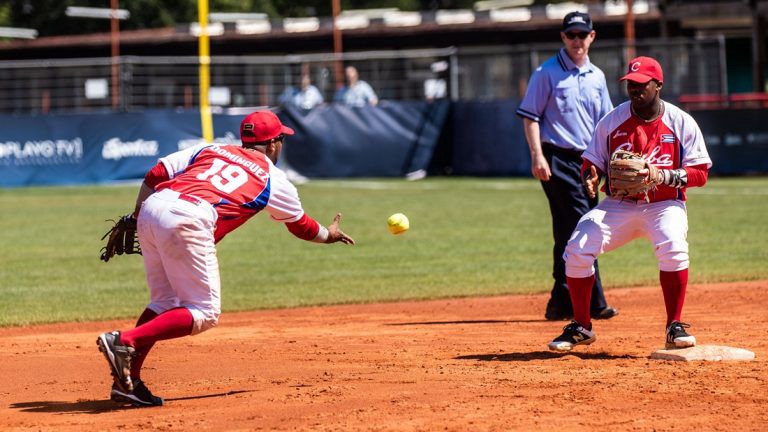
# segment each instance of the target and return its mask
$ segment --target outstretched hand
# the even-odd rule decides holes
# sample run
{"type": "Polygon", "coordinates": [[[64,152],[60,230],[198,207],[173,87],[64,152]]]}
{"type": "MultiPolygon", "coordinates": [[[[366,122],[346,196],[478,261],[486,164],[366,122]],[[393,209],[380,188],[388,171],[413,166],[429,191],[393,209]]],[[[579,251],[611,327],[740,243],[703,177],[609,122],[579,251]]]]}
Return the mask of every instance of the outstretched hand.
{"type": "Polygon", "coordinates": [[[587,194],[590,199],[595,198],[600,181],[595,165],[591,165],[588,172],[585,172],[583,179],[583,183],[585,190],[587,194]]]}
{"type": "Polygon", "coordinates": [[[339,229],[339,225],[342,217],[342,213],[337,213],[333,219],[332,223],[327,227],[328,231],[328,237],[326,241],[328,244],[332,243],[341,242],[347,244],[354,245],[356,241],[339,229]]]}

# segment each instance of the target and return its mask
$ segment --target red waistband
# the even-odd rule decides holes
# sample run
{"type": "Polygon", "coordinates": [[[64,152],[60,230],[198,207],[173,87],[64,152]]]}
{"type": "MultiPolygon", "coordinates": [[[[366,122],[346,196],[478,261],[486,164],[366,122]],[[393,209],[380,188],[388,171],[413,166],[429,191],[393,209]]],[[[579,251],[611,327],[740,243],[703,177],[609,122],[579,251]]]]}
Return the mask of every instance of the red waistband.
{"type": "Polygon", "coordinates": [[[180,193],[178,198],[185,201],[192,203],[196,205],[200,205],[207,202],[201,198],[197,197],[196,196],[182,193],[180,193]]]}

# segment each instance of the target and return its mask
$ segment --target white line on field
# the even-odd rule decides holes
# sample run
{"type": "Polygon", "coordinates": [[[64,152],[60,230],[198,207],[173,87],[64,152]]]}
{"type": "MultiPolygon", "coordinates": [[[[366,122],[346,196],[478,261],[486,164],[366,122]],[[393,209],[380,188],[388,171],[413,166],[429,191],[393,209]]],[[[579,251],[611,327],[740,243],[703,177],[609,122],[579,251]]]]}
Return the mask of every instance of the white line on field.
{"type": "MultiPolygon", "coordinates": [[[[349,180],[313,180],[310,185],[322,187],[375,190],[425,190],[464,189],[471,188],[489,190],[529,190],[540,189],[540,183],[534,181],[526,182],[505,182],[493,180],[475,180],[464,182],[424,182],[349,180]]],[[[688,194],[699,195],[708,195],[723,196],[727,195],[742,196],[768,196],[768,189],[750,188],[708,187],[694,188],[688,189],[688,194]]]]}
{"type": "Polygon", "coordinates": [[[512,183],[493,181],[449,182],[401,182],[391,181],[387,182],[350,180],[346,181],[342,180],[320,180],[309,183],[313,186],[337,188],[362,189],[369,190],[426,190],[461,189],[473,188],[478,189],[505,190],[525,190],[540,189],[539,183],[518,182],[512,183]]]}
{"type": "Polygon", "coordinates": [[[768,190],[751,188],[736,188],[732,189],[726,188],[707,188],[706,186],[703,188],[694,188],[688,189],[687,193],[697,195],[727,195],[750,196],[768,196],[768,190]]]}

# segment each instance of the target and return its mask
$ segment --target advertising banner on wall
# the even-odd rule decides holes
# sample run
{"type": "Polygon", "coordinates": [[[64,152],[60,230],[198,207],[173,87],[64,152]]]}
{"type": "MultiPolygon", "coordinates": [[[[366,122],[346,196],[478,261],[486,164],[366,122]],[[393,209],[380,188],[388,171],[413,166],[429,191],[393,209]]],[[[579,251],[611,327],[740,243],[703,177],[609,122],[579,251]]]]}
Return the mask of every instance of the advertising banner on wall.
{"type": "MultiPolygon", "coordinates": [[[[136,113],[106,113],[32,116],[0,115],[0,186],[92,184],[142,178],[161,156],[201,143],[200,117],[197,111],[149,110],[136,113]]],[[[386,103],[381,107],[366,107],[356,108],[339,105],[320,106],[312,110],[288,109],[277,112],[283,122],[295,129],[297,133],[288,139],[284,148],[285,162],[301,173],[317,177],[396,176],[427,167],[448,113],[448,103],[416,103],[386,103]]],[[[239,144],[239,122],[249,111],[213,115],[215,144],[239,144]]]]}
{"type": "Polygon", "coordinates": [[[199,126],[187,126],[199,122],[193,113],[186,114],[160,111],[137,113],[52,115],[38,116],[3,116],[0,120],[4,126],[0,134],[0,182],[3,186],[46,185],[93,183],[139,178],[156,162],[159,156],[175,150],[179,141],[194,138],[199,126]]]}
{"type": "MultiPolygon", "coordinates": [[[[311,178],[396,177],[432,168],[433,172],[472,176],[530,176],[530,158],[520,119],[513,115],[517,100],[485,102],[398,102],[384,101],[377,107],[351,107],[333,104],[319,106],[311,110],[292,108],[281,109],[276,114],[297,133],[285,142],[281,164],[311,178]]],[[[0,115],[0,186],[94,184],[142,178],[161,156],[201,143],[200,117],[198,111],[150,110],[136,113],[101,113],[61,115],[0,115]]],[[[768,124],[763,120],[765,111],[758,109],[692,111],[701,128],[714,165],[711,173],[732,175],[768,172],[765,158],[753,157],[768,150],[768,124]]],[[[214,143],[239,145],[239,123],[249,110],[213,115],[214,143]]]]}

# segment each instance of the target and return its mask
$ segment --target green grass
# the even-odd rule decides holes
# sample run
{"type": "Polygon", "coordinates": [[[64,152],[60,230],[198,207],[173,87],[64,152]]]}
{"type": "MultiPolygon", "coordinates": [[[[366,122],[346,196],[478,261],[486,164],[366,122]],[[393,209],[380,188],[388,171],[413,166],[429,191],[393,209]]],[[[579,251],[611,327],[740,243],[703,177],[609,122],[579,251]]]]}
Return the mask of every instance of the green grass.
{"type": "MultiPolygon", "coordinates": [[[[551,226],[547,202],[538,183],[530,179],[429,178],[415,183],[400,180],[314,181],[299,188],[306,212],[326,224],[337,210],[344,214],[342,228],[356,239],[357,246],[321,245],[296,240],[283,226],[260,214],[228,237],[218,247],[223,287],[223,306],[225,311],[347,303],[543,292],[550,290],[551,254],[551,226]],[[410,217],[411,230],[400,236],[389,235],[385,225],[388,215],[401,211],[410,217]]],[[[106,221],[132,209],[138,185],[100,187],[21,188],[0,190],[0,230],[2,237],[0,280],[0,326],[136,317],[148,300],[140,256],[121,256],[108,263],[99,262],[100,238],[111,224],[106,221]]],[[[768,251],[768,178],[714,178],[705,188],[689,190],[689,240],[691,247],[691,279],[692,283],[768,279],[768,251]]],[[[658,275],[651,245],[640,239],[600,258],[605,287],[657,284],[658,275]]]]}

